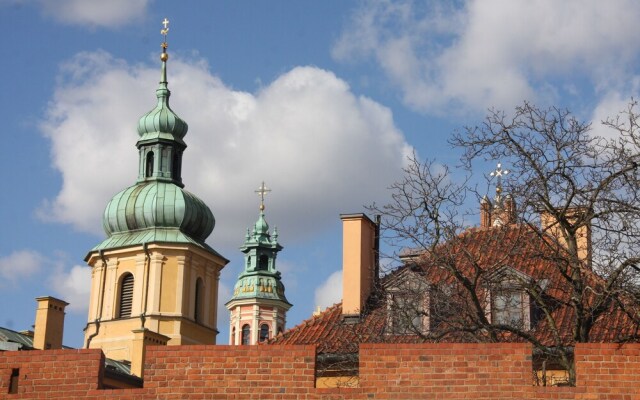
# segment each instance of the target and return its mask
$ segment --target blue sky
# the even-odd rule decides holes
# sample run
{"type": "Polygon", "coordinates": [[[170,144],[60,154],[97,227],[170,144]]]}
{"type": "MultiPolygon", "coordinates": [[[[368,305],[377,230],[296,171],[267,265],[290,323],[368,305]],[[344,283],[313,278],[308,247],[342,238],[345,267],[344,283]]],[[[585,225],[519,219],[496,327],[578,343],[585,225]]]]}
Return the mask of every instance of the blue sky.
{"type": "MultiPolygon", "coordinates": [[[[160,71],[161,20],[170,19],[168,73],[174,111],[189,123],[183,172],[186,188],[200,197],[211,207],[218,224],[207,242],[231,261],[222,273],[220,303],[227,301],[241,267],[243,234],[257,219],[259,199],[254,192],[263,180],[273,190],[265,199],[267,221],[278,228],[283,249],[278,260],[290,302],[294,304],[288,315],[289,328],[310,316],[316,305],[324,307],[340,300],[341,232],[339,213],[364,212],[363,205],[386,200],[388,185],[399,177],[406,155],[415,148],[420,157],[454,165],[459,155],[445,143],[452,131],[481,122],[488,107],[510,110],[523,101],[566,107],[594,125],[623,109],[631,96],[637,97],[640,80],[640,3],[633,1],[540,1],[492,0],[438,2],[384,1],[202,1],[180,2],[164,0],[0,0],[0,25],[3,31],[2,93],[3,143],[0,163],[5,185],[1,195],[0,288],[0,326],[22,331],[33,325],[36,296],[53,295],[69,301],[64,344],[81,347],[87,307],[89,272],[82,259],[104,236],[101,225],[102,210],[112,195],[135,182],[137,174],[136,125],[139,117],[155,105],[155,91],[160,71]]],[[[228,343],[228,313],[219,314],[219,343],[228,343]]]]}

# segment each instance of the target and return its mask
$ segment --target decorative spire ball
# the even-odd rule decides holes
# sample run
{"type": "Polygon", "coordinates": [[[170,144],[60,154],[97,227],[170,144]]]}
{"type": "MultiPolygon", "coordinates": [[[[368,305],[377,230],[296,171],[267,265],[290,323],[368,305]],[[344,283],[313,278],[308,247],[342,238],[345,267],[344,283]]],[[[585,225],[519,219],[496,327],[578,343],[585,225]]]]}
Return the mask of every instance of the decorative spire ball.
{"type": "Polygon", "coordinates": [[[259,208],[261,212],[263,212],[265,208],[264,203],[264,198],[267,193],[271,192],[271,189],[268,189],[265,185],[264,181],[263,181],[260,187],[254,192],[257,193],[261,198],[261,203],[259,208]]]}
{"type": "Polygon", "coordinates": [[[162,22],[164,28],[160,31],[163,36],[164,36],[164,40],[161,46],[163,50],[160,58],[163,63],[167,61],[169,57],[167,51],[166,53],[167,46],[168,48],[167,39],[167,35],[169,31],[169,21],[166,17],[162,22]]]}

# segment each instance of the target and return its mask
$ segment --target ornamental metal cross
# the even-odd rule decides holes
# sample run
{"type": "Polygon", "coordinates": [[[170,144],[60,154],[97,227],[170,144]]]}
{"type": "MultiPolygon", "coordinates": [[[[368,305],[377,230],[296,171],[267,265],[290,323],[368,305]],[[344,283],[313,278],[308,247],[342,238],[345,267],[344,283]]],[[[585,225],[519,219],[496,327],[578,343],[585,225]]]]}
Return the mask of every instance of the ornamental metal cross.
{"type": "Polygon", "coordinates": [[[501,166],[501,163],[498,163],[497,166],[496,170],[492,171],[489,176],[495,177],[493,176],[497,177],[496,191],[498,192],[498,193],[502,191],[502,177],[503,175],[507,175],[511,171],[505,169],[503,170],[501,166]]]}
{"type": "Polygon", "coordinates": [[[271,189],[268,189],[265,185],[264,181],[263,181],[260,187],[255,191],[261,198],[260,210],[262,211],[265,209],[264,204],[264,198],[267,193],[271,192],[271,189]]]}
{"type": "Polygon", "coordinates": [[[162,22],[164,29],[161,30],[161,33],[164,37],[165,43],[166,41],[166,37],[168,33],[169,29],[168,27],[169,23],[169,19],[165,18],[164,19],[162,22]]]}

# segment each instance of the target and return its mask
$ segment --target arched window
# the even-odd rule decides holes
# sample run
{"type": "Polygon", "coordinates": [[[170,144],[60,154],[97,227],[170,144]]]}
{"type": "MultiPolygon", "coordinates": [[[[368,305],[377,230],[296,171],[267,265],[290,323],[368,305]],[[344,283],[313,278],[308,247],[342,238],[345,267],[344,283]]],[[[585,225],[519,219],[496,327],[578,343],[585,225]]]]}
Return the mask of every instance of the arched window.
{"type": "Polygon", "coordinates": [[[145,177],[149,177],[153,176],[154,168],[154,151],[149,151],[146,156],[146,160],[145,177]]]}
{"type": "Polygon", "coordinates": [[[260,343],[269,339],[269,326],[266,324],[262,324],[260,328],[260,343]]]}
{"type": "Polygon", "coordinates": [[[261,255],[259,259],[259,265],[258,269],[261,270],[267,270],[268,268],[268,256],[264,255],[261,255]]]}
{"type": "Polygon", "coordinates": [[[173,156],[172,171],[172,178],[176,180],[180,180],[181,154],[176,151],[173,156]]]}
{"type": "Polygon", "coordinates": [[[246,324],[242,326],[242,333],[241,344],[244,345],[249,345],[250,343],[250,336],[251,332],[250,325],[248,324],[246,324]]]}
{"type": "Polygon", "coordinates": [[[205,290],[204,285],[202,278],[198,278],[196,282],[195,289],[195,299],[194,318],[197,323],[202,323],[204,319],[204,294],[205,290]]]}
{"type": "Polygon", "coordinates": [[[122,276],[120,285],[119,290],[119,299],[118,318],[126,318],[131,316],[132,310],[132,305],[134,282],[134,278],[131,273],[127,273],[122,276]]]}

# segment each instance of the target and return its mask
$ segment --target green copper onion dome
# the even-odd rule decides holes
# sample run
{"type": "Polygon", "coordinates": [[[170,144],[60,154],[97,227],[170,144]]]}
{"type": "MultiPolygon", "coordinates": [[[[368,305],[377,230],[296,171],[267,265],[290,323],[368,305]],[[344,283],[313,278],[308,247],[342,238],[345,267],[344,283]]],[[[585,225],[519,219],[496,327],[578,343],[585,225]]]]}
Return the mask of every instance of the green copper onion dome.
{"type": "Polygon", "coordinates": [[[264,213],[261,211],[259,217],[254,226],[253,232],[253,236],[259,241],[270,241],[269,230],[269,226],[264,217],[264,213]]]}
{"type": "Polygon", "coordinates": [[[203,201],[191,193],[171,183],[155,181],[132,186],[115,195],[108,204],[104,212],[103,225],[108,236],[118,233],[155,228],[174,228],[179,230],[197,241],[204,242],[211,233],[215,225],[215,220],[213,214],[203,201]]]}
{"type": "Polygon", "coordinates": [[[139,151],[138,178],[136,183],[115,195],[108,203],[103,216],[103,226],[108,237],[94,249],[106,249],[153,242],[176,243],[190,243],[212,250],[204,243],[215,227],[215,218],[205,203],[193,194],[183,189],[181,174],[182,170],[182,155],[187,146],[183,140],[188,130],[187,123],[178,117],[169,106],[170,91],[168,91],[166,66],[168,58],[166,41],[163,45],[161,78],[156,94],[158,101],[156,107],[141,118],[138,124],[139,139],[136,145],[139,151]]]}

